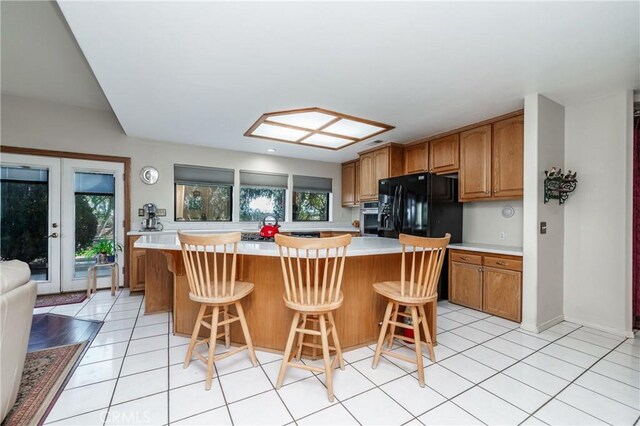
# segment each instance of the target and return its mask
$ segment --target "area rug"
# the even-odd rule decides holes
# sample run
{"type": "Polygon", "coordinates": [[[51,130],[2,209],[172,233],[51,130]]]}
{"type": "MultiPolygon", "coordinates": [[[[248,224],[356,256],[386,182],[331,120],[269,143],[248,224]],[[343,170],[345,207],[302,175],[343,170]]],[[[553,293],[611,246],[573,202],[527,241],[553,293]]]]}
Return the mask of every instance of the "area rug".
{"type": "Polygon", "coordinates": [[[35,307],[37,308],[79,303],[85,300],[87,296],[85,291],[81,291],[79,292],[74,292],[58,294],[41,295],[37,296],[35,307]]]}
{"type": "Polygon", "coordinates": [[[27,353],[26,359],[16,403],[2,423],[2,426],[34,425],[42,423],[50,405],[56,400],[66,379],[70,374],[88,341],[81,343],[51,348],[27,353]]]}

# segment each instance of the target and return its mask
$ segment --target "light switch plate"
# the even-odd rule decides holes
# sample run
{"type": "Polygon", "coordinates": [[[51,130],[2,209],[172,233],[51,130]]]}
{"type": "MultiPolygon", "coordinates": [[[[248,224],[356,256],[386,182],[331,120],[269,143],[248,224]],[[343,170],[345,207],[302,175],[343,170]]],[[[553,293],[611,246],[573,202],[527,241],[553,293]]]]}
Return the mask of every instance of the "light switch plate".
{"type": "Polygon", "coordinates": [[[547,222],[545,221],[541,221],[540,224],[540,234],[544,235],[545,234],[547,233],[547,222]]]}

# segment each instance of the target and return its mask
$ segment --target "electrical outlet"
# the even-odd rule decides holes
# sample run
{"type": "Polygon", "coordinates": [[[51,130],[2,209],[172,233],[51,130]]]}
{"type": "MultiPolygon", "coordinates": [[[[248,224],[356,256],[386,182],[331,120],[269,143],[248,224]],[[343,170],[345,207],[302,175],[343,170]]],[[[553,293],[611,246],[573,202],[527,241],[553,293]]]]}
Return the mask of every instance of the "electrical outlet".
{"type": "Polygon", "coordinates": [[[504,240],[506,239],[506,235],[505,232],[499,232],[499,240],[504,240]]]}

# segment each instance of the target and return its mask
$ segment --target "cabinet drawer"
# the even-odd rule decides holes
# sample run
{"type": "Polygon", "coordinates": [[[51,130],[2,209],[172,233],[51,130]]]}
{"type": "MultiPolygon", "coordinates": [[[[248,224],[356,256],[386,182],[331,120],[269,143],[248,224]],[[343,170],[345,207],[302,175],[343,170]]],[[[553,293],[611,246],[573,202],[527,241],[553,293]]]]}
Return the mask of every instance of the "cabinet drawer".
{"type": "Polygon", "coordinates": [[[456,252],[451,252],[450,255],[452,261],[456,262],[460,262],[477,265],[482,265],[482,256],[456,252]]]}
{"type": "Polygon", "coordinates": [[[514,258],[501,258],[497,257],[485,256],[484,259],[484,266],[506,269],[517,271],[522,271],[522,260],[514,258]]]}

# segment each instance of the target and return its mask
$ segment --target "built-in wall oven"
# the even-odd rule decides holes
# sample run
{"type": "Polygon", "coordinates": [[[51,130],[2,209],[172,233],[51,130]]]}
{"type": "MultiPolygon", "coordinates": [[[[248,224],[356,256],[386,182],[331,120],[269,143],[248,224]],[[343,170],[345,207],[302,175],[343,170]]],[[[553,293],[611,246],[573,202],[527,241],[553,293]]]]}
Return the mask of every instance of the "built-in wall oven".
{"type": "Polygon", "coordinates": [[[378,235],[378,202],[362,202],[360,208],[360,230],[362,236],[369,236],[374,237],[378,235]]]}

